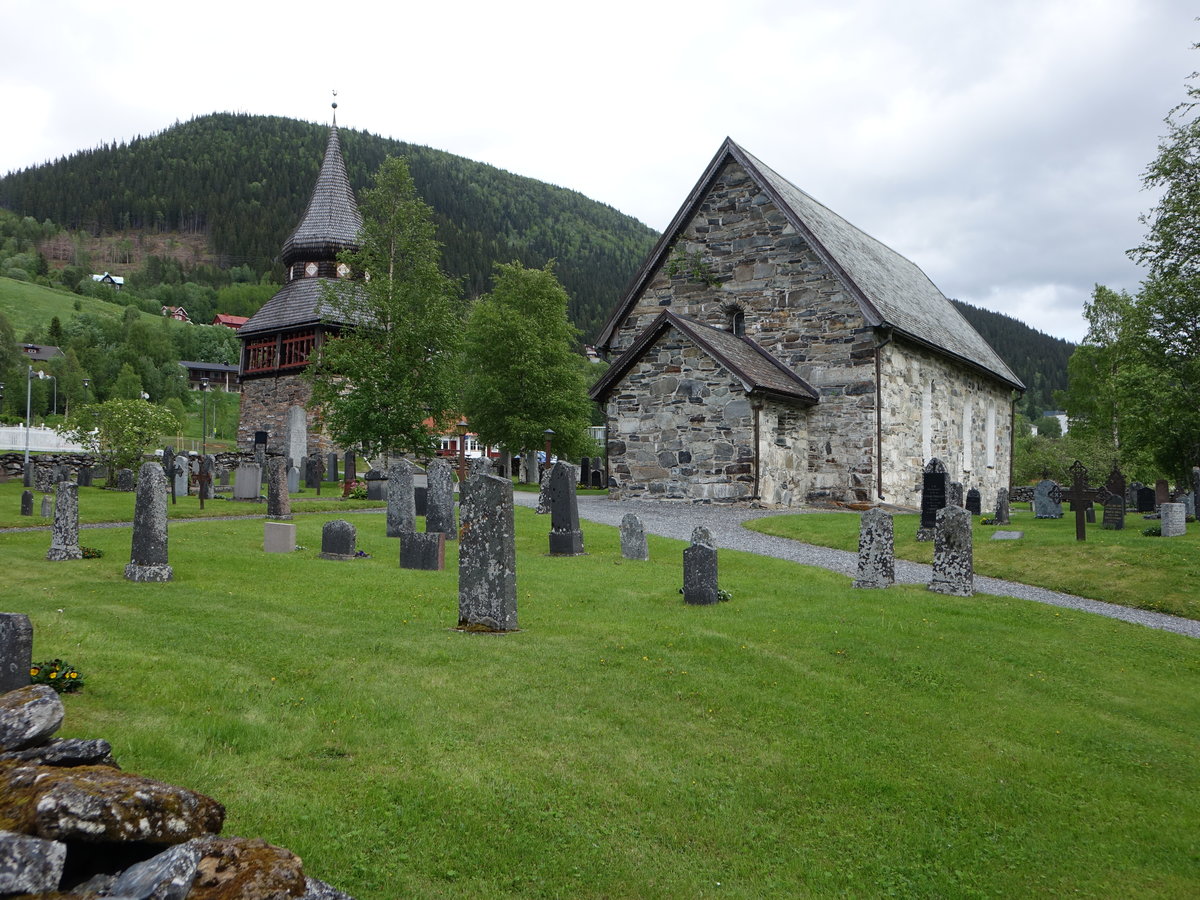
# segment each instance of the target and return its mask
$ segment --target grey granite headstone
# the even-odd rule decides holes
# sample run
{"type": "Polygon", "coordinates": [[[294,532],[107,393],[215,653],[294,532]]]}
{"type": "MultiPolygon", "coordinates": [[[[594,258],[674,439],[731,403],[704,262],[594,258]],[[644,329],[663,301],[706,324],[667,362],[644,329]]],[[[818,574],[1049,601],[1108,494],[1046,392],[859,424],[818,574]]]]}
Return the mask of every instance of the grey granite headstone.
{"type": "Polygon", "coordinates": [[[683,552],[683,590],[685,603],[692,605],[709,605],[717,603],[720,599],[718,591],[718,566],[717,551],[710,532],[704,526],[696,526],[693,531],[690,544],[683,552]]]}
{"type": "Polygon", "coordinates": [[[932,541],[933,537],[937,511],[946,506],[949,492],[949,481],[947,472],[943,463],[936,457],[930,459],[922,471],[921,514],[917,537],[917,541],[932,541]]]}
{"type": "Polygon", "coordinates": [[[132,470],[127,468],[123,468],[117,471],[116,480],[116,486],[118,491],[125,492],[132,492],[134,489],[134,474],[132,470]]]}
{"type": "Polygon", "coordinates": [[[180,497],[185,497],[189,495],[189,476],[187,460],[181,455],[175,456],[174,495],[180,497]]]}
{"type": "Polygon", "coordinates": [[[33,504],[34,496],[32,491],[27,489],[22,492],[20,514],[23,516],[33,516],[33,504]]]}
{"type": "Polygon", "coordinates": [[[1002,525],[1010,523],[1010,506],[1008,489],[1003,487],[998,489],[996,502],[995,517],[997,523],[1002,525]]]}
{"type": "Polygon", "coordinates": [[[1171,537],[1182,536],[1186,534],[1185,508],[1182,503],[1168,503],[1161,504],[1159,508],[1161,531],[1162,537],[1171,537]]]}
{"type": "Polygon", "coordinates": [[[356,527],[344,520],[333,520],[324,523],[322,530],[322,538],[320,558],[330,560],[351,560],[355,558],[356,548],[356,527]]]}
{"type": "Polygon", "coordinates": [[[272,457],[268,464],[267,518],[279,520],[287,520],[292,518],[289,494],[287,488],[287,461],[281,457],[272,457]]]}
{"type": "Polygon", "coordinates": [[[294,466],[290,466],[286,472],[286,479],[287,489],[289,493],[298,493],[300,486],[300,472],[298,467],[294,466]]]}
{"type": "Polygon", "coordinates": [[[0,613],[0,694],[29,685],[32,660],[33,631],[31,623],[27,615],[18,613],[0,613]]]}
{"type": "Polygon", "coordinates": [[[219,484],[224,487],[230,486],[231,478],[230,470],[226,467],[221,467],[219,470],[219,484]]]}
{"type": "MultiPolygon", "coordinates": [[[[464,494],[462,513],[462,538],[459,549],[459,629],[507,632],[518,629],[514,516],[511,481],[492,475],[477,477],[464,494]]],[[[433,478],[435,463],[430,465],[431,485],[433,478]]]]}
{"type": "Polygon", "coordinates": [[[36,490],[43,493],[48,493],[52,491],[55,483],[55,477],[54,466],[46,465],[36,466],[34,473],[34,485],[36,490]]]}
{"type": "Polygon", "coordinates": [[[387,484],[386,537],[400,537],[416,531],[416,514],[414,484],[414,466],[408,459],[401,459],[389,466],[387,484]]]}
{"type": "Polygon", "coordinates": [[[131,562],[125,567],[124,578],[137,582],[161,582],[173,580],[173,571],[168,562],[167,502],[166,479],[159,464],[148,462],[141,467],[136,495],[132,537],[131,562]]]}
{"type": "Polygon", "coordinates": [[[894,528],[892,515],[875,507],[863,512],[861,518],[857,575],[852,587],[870,589],[890,587],[894,583],[894,528]]]}
{"type": "Polygon", "coordinates": [[[639,518],[633,513],[626,513],[623,517],[620,524],[620,542],[622,557],[626,559],[643,561],[649,559],[647,540],[643,524],[639,518]]]}
{"type": "Polygon", "coordinates": [[[454,540],[456,535],[454,504],[454,490],[453,475],[450,464],[444,459],[435,459],[427,467],[426,533],[444,533],[448,540],[454,540]]]}
{"type": "Polygon", "coordinates": [[[260,498],[261,479],[261,471],[257,463],[241,463],[235,471],[234,488],[233,496],[235,500],[256,500],[260,498]]]}
{"type": "Polygon", "coordinates": [[[381,501],[385,499],[384,494],[384,474],[373,468],[366,472],[364,477],[366,482],[368,500],[381,501]]]}
{"type": "Polygon", "coordinates": [[[1125,496],[1112,494],[1105,501],[1101,525],[1103,530],[1123,530],[1125,525],[1125,515],[1126,509],[1125,496]]]}
{"type": "Polygon", "coordinates": [[[264,526],[264,552],[271,553],[291,553],[297,548],[295,536],[296,526],[293,522],[281,522],[265,521],[264,526]]]}
{"type": "Polygon", "coordinates": [[[409,531],[400,535],[400,568],[429,571],[443,571],[445,564],[445,535],[441,533],[421,533],[409,531]]]}
{"type": "Polygon", "coordinates": [[[1194,496],[1190,489],[1180,493],[1177,501],[1183,504],[1185,508],[1185,515],[1195,517],[1195,513],[1194,496]]]}
{"type": "Polygon", "coordinates": [[[1043,479],[1034,487],[1033,511],[1036,519],[1055,519],[1062,518],[1061,499],[1055,499],[1055,490],[1058,486],[1053,480],[1043,479]]]}
{"type": "Polygon", "coordinates": [[[550,510],[550,476],[552,469],[550,466],[541,471],[540,476],[538,501],[535,509],[535,513],[540,515],[549,514],[550,510]]]}
{"type": "Polygon", "coordinates": [[[292,405],[287,411],[285,455],[295,463],[307,455],[307,413],[304,407],[297,405],[292,405]]]}
{"type": "Polygon", "coordinates": [[[339,481],[339,464],[338,455],[333,452],[329,452],[326,468],[326,474],[327,480],[335,483],[339,481]]]}
{"type": "Polygon", "coordinates": [[[973,552],[971,515],[964,509],[956,506],[948,506],[938,512],[935,530],[932,579],[928,586],[931,591],[958,596],[971,596],[973,592],[973,552]]]}
{"type": "Polygon", "coordinates": [[[502,476],[498,471],[494,471],[493,460],[485,456],[471,458],[467,462],[467,475],[468,479],[485,475],[494,474],[502,476]]]}
{"type": "Polygon", "coordinates": [[[962,507],[964,502],[964,487],[962,483],[953,481],[948,484],[948,505],[962,507]]]}
{"type": "Polygon", "coordinates": [[[549,552],[551,556],[573,556],[584,554],[583,536],[580,529],[575,482],[572,467],[559,460],[551,469],[547,480],[548,496],[551,518],[551,530],[549,534],[549,552]]]}
{"type": "Polygon", "coordinates": [[[982,503],[980,491],[976,488],[972,488],[967,491],[965,502],[965,507],[973,516],[980,516],[982,513],[982,503]]]}
{"type": "Polygon", "coordinates": [[[40,507],[40,514],[42,518],[49,518],[52,514],[52,507],[50,498],[48,494],[42,496],[40,507]]]}
{"type": "Polygon", "coordinates": [[[51,545],[46,555],[46,560],[59,561],[82,559],[82,553],[78,541],[79,526],[78,486],[71,481],[59,481],[56,491],[51,545]]]}
{"type": "Polygon", "coordinates": [[[93,487],[93,468],[88,465],[81,465],[77,473],[77,482],[80,487],[93,487]]]}

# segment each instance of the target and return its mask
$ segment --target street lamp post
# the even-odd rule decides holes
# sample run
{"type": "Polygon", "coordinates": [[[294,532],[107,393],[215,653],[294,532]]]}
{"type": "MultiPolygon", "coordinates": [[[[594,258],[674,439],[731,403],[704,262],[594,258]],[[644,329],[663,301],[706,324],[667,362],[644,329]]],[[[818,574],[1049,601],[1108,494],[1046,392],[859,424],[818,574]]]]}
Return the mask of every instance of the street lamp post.
{"type": "Polygon", "coordinates": [[[459,436],[459,459],[458,474],[461,494],[461,486],[465,483],[466,477],[465,450],[466,438],[469,428],[469,423],[463,418],[456,424],[456,431],[459,436]]]}
{"type": "Polygon", "coordinates": [[[200,381],[200,388],[202,395],[202,456],[206,455],[207,417],[207,394],[209,387],[209,378],[202,378],[200,381]]]}
{"type": "MultiPolygon", "coordinates": [[[[31,385],[34,372],[31,365],[27,365],[27,409],[25,431],[24,463],[27,469],[29,464],[30,454],[29,446],[31,422],[31,385]]],[[[43,371],[38,370],[36,374],[40,380],[47,377],[43,371]]]]}

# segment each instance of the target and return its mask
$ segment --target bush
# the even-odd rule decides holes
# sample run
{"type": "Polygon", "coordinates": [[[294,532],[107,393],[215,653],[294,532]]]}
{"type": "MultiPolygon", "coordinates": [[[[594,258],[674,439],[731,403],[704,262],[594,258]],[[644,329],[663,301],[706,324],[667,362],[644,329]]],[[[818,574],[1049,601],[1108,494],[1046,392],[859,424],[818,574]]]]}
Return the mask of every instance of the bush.
{"type": "Polygon", "coordinates": [[[61,659],[56,658],[50,661],[40,662],[32,665],[30,670],[31,684],[46,684],[52,687],[57,693],[68,693],[80,690],[84,685],[84,678],[73,666],[61,659]]]}

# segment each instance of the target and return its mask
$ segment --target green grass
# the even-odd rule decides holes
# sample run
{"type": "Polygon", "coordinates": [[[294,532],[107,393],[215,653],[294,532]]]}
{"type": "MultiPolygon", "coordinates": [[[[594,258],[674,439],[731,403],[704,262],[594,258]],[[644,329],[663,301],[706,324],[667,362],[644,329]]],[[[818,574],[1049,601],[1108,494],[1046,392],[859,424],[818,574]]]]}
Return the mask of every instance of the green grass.
{"type": "MultiPolygon", "coordinates": [[[[1200,526],[1191,523],[1185,536],[1167,539],[1143,536],[1142,529],[1159,522],[1144,520],[1140,515],[1128,514],[1124,531],[1103,530],[1098,523],[1087,526],[1085,542],[1076,541],[1074,514],[1067,512],[1061,520],[1035,519],[1029,509],[1014,509],[1010,526],[984,526],[973,520],[975,573],[1047,588],[1126,606],[1200,620],[1200,526]],[[1023,539],[1015,541],[992,541],[990,536],[997,530],[1024,531],[1023,539]]],[[[747,525],[754,530],[821,546],[857,551],[860,516],[843,513],[808,513],[757,519],[747,525]]],[[[932,561],[933,543],[916,541],[918,515],[895,516],[895,554],[902,559],[928,563],[932,561]]]]}
{"type": "Polygon", "coordinates": [[[912,587],[856,593],[844,576],[722,550],[720,579],[732,602],[690,609],[680,601],[682,543],[650,537],[650,563],[622,561],[615,529],[584,523],[587,557],[548,558],[546,517],[517,509],[520,633],[503,636],[457,634],[456,547],[449,544],[445,573],[403,572],[380,516],[353,516],[367,559],[342,564],[316,559],[323,516],[296,519],[300,552],[265,556],[261,521],[172,522],[169,542],[176,581],[163,585],[131,584],[121,576],[129,551],[129,529],[85,530],[84,541],[106,551],[104,559],[48,563],[48,533],[0,534],[6,566],[6,609],[27,612],[35,624],[35,657],[63,657],[86,674],[85,692],[66,697],[68,735],[107,737],[125,768],[201,790],[228,804],[227,833],[262,837],[300,853],[308,871],[365,900],[401,897],[600,897],[1007,896],[1180,897],[1200,894],[1200,771],[1195,763],[1200,717],[1200,666],[1194,640],[1077,612],[996,597],[950,598],[912,587]]]}
{"type": "Polygon", "coordinates": [[[0,277],[0,311],[10,322],[18,339],[22,339],[27,331],[45,326],[56,316],[64,326],[76,315],[82,312],[117,318],[123,314],[123,307],[97,299],[81,296],[60,288],[51,288],[31,283],[0,277]],[[80,311],[74,308],[77,301],[80,305],[80,311]]]}

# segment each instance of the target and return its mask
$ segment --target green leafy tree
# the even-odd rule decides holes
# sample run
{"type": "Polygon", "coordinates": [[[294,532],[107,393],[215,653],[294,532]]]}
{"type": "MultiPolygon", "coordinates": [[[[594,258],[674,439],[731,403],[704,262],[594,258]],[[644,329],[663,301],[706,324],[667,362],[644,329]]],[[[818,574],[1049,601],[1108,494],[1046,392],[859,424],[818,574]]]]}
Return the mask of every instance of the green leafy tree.
{"type": "Polygon", "coordinates": [[[540,449],[546,428],[554,430],[553,447],[560,457],[583,454],[591,444],[587,429],[592,411],[585,374],[573,349],[579,334],[567,319],[568,295],[554,275],[552,262],[541,269],[528,269],[517,263],[496,265],[493,290],[474,305],[466,329],[466,356],[464,364],[464,411],[475,430],[487,444],[499,444],[514,452],[540,449]]]}
{"type": "Polygon", "coordinates": [[[112,398],[126,400],[141,400],[143,391],[141,378],[129,363],[125,363],[121,367],[111,391],[112,398]]]}
{"type": "Polygon", "coordinates": [[[306,371],[313,387],[311,402],[320,410],[322,422],[336,443],[346,446],[360,445],[369,456],[389,451],[433,454],[435,434],[458,406],[459,352],[463,308],[456,283],[440,269],[441,254],[430,209],[418,196],[404,159],[387,158],[376,175],[373,187],[362,194],[360,206],[364,219],[360,250],[339,257],[354,270],[367,276],[362,280],[343,280],[327,288],[326,299],[338,321],[356,323],[325,344],[316,363],[306,371]]]}
{"type": "Polygon", "coordinates": [[[113,470],[121,468],[137,469],[143,456],[148,449],[157,445],[163,435],[175,433],[176,423],[170,411],[142,400],[114,399],[72,411],[71,421],[56,429],[70,440],[85,446],[113,470]]]}

